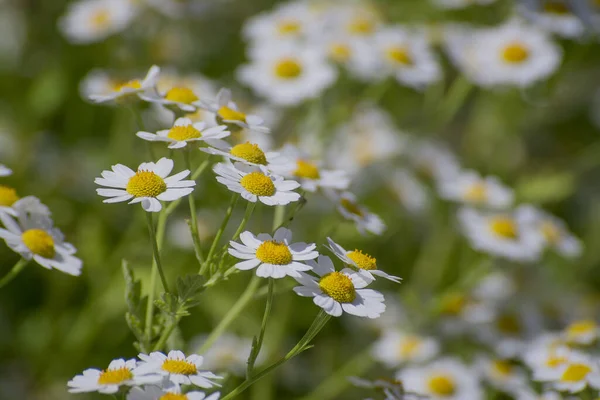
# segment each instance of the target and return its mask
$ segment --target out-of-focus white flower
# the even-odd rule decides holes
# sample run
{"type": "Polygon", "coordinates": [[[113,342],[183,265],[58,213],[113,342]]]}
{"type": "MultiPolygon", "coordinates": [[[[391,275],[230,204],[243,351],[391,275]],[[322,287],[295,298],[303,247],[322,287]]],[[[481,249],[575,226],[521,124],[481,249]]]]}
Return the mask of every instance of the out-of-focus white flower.
{"type": "Polygon", "coordinates": [[[429,195],[426,188],[410,170],[406,169],[399,169],[394,172],[389,181],[392,189],[396,195],[400,203],[408,212],[417,214],[422,212],[428,208],[430,202],[429,195]]]}
{"type": "Polygon", "coordinates": [[[310,36],[315,34],[316,16],[309,6],[308,2],[288,2],[278,6],[275,10],[259,14],[251,18],[249,18],[243,28],[244,37],[248,40],[261,44],[267,42],[285,41],[305,39],[310,36]]]}
{"type": "Polygon", "coordinates": [[[460,171],[460,166],[454,154],[443,145],[437,142],[425,141],[418,141],[410,144],[406,152],[410,163],[413,167],[417,175],[429,180],[433,180],[437,182],[449,181],[455,178],[460,171]]]}
{"type": "Polygon", "coordinates": [[[576,353],[572,353],[569,357],[566,363],[555,369],[551,375],[547,377],[552,387],[558,391],[577,393],[588,387],[596,389],[600,389],[600,371],[597,360],[586,354],[576,353]]]}
{"type": "Polygon", "coordinates": [[[136,14],[136,8],[130,1],[114,0],[80,0],[70,4],[66,13],[59,21],[59,27],[67,39],[71,42],[77,44],[86,44],[101,41],[110,36],[126,29],[136,14]]]}
{"type": "Polygon", "coordinates": [[[106,93],[105,87],[98,85],[101,92],[97,93],[90,93],[88,96],[90,100],[96,103],[100,103],[126,101],[137,97],[137,95],[153,90],[160,72],[160,68],[154,64],[149,70],[147,74],[143,80],[135,79],[125,82],[114,84],[111,92],[106,93]]]}
{"type": "Polygon", "coordinates": [[[12,170],[4,165],[0,164],[0,177],[2,177],[12,175],[12,170]]]}
{"type": "Polygon", "coordinates": [[[212,394],[207,397],[205,393],[197,391],[190,391],[183,394],[179,386],[173,386],[167,389],[165,389],[155,386],[148,385],[142,388],[138,387],[133,388],[127,395],[127,400],[160,400],[164,399],[169,400],[218,400],[220,397],[220,393],[218,392],[212,394]]]}
{"type": "Polygon", "coordinates": [[[214,102],[206,102],[203,107],[214,113],[219,123],[232,124],[239,127],[263,133],[269,133],[270,129],[264,125],[264,120],[260,117],[256,115],[243,113],[239,110],[237,105],[232,99],[231,90],[222,88],[219,92],[214,102]]]}
{"type": "Polygon", "coordinates": [[[491,4],[497,0],[432,0],[438,7],[446,9],[458,9],[467,7],[473,5],[486,5],[491,4]]]}
{"type": "Polygon", "coordinates": [[[564,330],[563,334],[566,341],[571,344],[584,345],[589,345],[595,342],[600,335],[600,327],[594,320],[580,320],[572,323],[564,330]]]}
{"type": "Polygon", "coordinates": [[[221,139],[230,135],[230,133],[225,125],[220,125],[208,128],[206,123],[202,122],[193,123],[191,119],[187,118],[178,118],[170,129],[162,130],[155,133],[140,131],[136,135],[141,138],[148,141],[156,141],[169,143],[168,149],[176,149],[186,147],[188,143],[214,140],[221,139]]]}
{"type": "Polygon", "coordinates": [[[85,77],[81,81],[79,87],[80,94],[83,99],[90,102],[92,96],[108,96],[113,94],[115,90],[119,88],[124,83],[111,77],[109,73],[100,69],[93,69],[87,73],[85,77]]]}
{"type": "Polygon", "coordinates": [[[562,336],[559,334],[546,333],[538,336],[527,345],[526,350],[522,355],[523,362],[532,370],[532,378],[536,381],[545,381],[550,379],[558,368],[567,363],[569,357],[573,354],[573,350],[567,346],[562,336]]]}
{"type": "Polygon", "coordinates": [[[340,194],[328,191],[328,196],[335,205],[340,214],[346,219],[354,222],[358,231],[362,234],[369,232],[380,236],[385,230],[386,226],[379,216],[371,212],[366,208],[358,203],[356,198],[351,192],[344,192],[340,194]]]}
{"type": "Polygon", "coordinates": [[[510,298],[516,291],[515,282],[503,272],[497,271],[489,274],[482,279],[475,287],[472,291],[472,296],[476,299],[486,302],[500,303],[510,298]]]}
{"type": "Polygon", "coordinates": [[[372,352],[373,357],[384,364],[389,368],[396,368],[405,363],[420,363],[428,361],[435,357],[439,351],[439,343],[433,338],[396,330],[386,330],[374,345],[372,352]]]}
{"type": "Polygon", "coordinates": [[[367,40],[360,38],[356,38],[337,33],[329,33],[313,39],[315,42],[310,44],[319,48],[328,58],[332,62],[344,67],[356,78],[363,81],[369,81],[378,80],[382,79],[380,62],[377,58],[377,53],[373,45],[372,40],[367,40]]]}
{"type": "Polygon", "coordinates": [[[519,7],[521,13],[534,24],[546,31],[554,33],[562,37],[569,38],[574,38],[582,36],[585,31],[584,23],[570,10],[568,2],[559,0],[542,0],[540,6],[533,9],[525,5],[519,7]]]}
{"type": "Polygon", "coordinates": [[[462,203],[473,206],[478,206],[499,209],[506,208],[512,205],[514,197],[513,190],[501,183],[497,178],[492,176],[482,177],[477,172],[466,170],[448,180],[439,182],[438,189],[441,197],[445,199],[462,203]]]}
{"type": "MultiPolygon", "coordinates": [[[[204,366],[208,369],[216,371],[230,372],[242,377],[246,371],[246,363],[251,351],[252,343],[251,339],[239,337],[235,335],[226,333],[219,337],[203,355],[204,359],[204,366]]],[[[206,336],[192,340],[192,342],[203,343],[206,338],[206,336]]]]}
{"type": "Polygon", "coordinates": [[[352,40],[363,39],[368,39],[372,37],[376,34],[382,25],[382,19],[378,10],[366,2],[344,2],[341,4],[337,4],[333,7],[329,7],[322,17],[325,29],[340,35],[349,36],[352,40]]]}
{"type": "Polygon", "coordinates": [[[491,386],[504,393],[510,394],[514,394],[526,384],[528,380],[525,372],[522,368],[508,360],[496,358],[491,358],[487,356],[484,356],[478,359],[477,364],[479,371],[481,371],[484,378],[491,386]]]}

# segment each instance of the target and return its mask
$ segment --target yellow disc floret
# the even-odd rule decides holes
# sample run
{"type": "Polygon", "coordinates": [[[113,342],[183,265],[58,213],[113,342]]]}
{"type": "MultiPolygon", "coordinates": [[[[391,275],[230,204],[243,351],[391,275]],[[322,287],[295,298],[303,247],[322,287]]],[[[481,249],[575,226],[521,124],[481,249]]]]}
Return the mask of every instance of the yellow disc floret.
{"type": "Polygon", "coordinates": [[[189,375],[193,375],[197,373],[197,369],[196,365],[190,362],[185,360],[175,359],[168,359],[163,362],[161,369],[171,374],[189,375]]]}
{"type": "Polygon", "coordinates": [[[136,79],[137,80],[131,80],[123,83],[119,83],[114,86],[114,91],[118,92],[124,89],[141,89],[141,83],[140,81],[136,79]]]}
{"type": "Polygon", "coordinates": [[[566,334],[568,340],[576,340],[579,336],[594,333],[598,328],[597,324],[592,320],[584,320],[578,321],[573,323],[566,328],[566,334]]]}
{"type": "Polygon", "coordinates": [[[41,229],[29,229],[22,233],[21,239],[25,245],[33,254],[38,255],[44,258],[50,259],[54,258],[55,254],[54,240],[50,234],[45,231],[41,229]]]}
{"type": "Polygon", "coordinates": [[[195,128],[191,125],[177,126],[173,126],[169,131],[167,137],[179,141],[183,141],[187,140],[200,138],[202,135],[200,131],[195,128]]]}
{"type": "Polygon", "coordinates": [[[166,394],[160,397],[159,400],[188,400],[188,396],[184,394],[168,393],[166,393],[166,394]]]}
{"type": "Polygon", "coordinates": [[[289,19],[287,20],[282,21],[278,24],[277,29],[278,33],[282,36],[294,35],[298,34],[301,30],[301,25],[297,20],[289,19]]]}
{"type": "Polygon", "coordinates": [[[98,378],[98,384],[103,385],[118,385],[122,383],[132,379],[133,375],[131,371],[127,367],[122,367],[122,368],[106,370],[102,371],[98,378]]]}
{"type": "Polygon", "coordinates": [[[450,396],[454,394],[456,390],[456,386],[452,377],[444,375],[435,375],[430,377],[428,381],[428,387],[430,391],[434,394],[438,396],[450,396]]]}
{"type": "Polygon", "coordinates": [[[496,360],[492,362],[492,367],[494,372],[498,375],[503,376],[507,376],[511,375],[514,369],[513,365],[509,362],[505,360],[496,360]]]}
{"type": "Polygon", "coordinates": [[[359,250],[356,249],[347,253],[347,257],[355,263],[358,268],[366,270],[377,270],[376,258],[375,258],[359,250]]]}
{"type": "Polygon", "coordinates": [[[275,186],[271,178],[260,172],[256,171],[250,173],[246,175],[240,180],[240,184],[249,192],[257,196],[272,196],[275,194],[276,190],[275,186]]]}
{"type": "Polygon", "coordinates": [[[303,70],[302,65],[296,60],[292,58],[285,58],[280,60],[275,64],[274,71],[275,75],[279,78],[289,80],[297,78],[302,74],[303,70]]]}
{"type": "Polygon", "coordinates": [[[465,191],[464,196],[465,200],[472,203],[482,203],[486,201],[488,197],[488,193],[487,188],[485,184],[481,182],[477,182],[473,184],[465,191]]]}
{"type": "Polygon", "coordinates": [[[16,190],[10,187],[2,185],[0,185],[0,206],[11,207],[17,200],[18,202],[19,198],[16,192],[16,190]]]}
{"type": "Polygon", "coordinates": [[[340,303],[350,303],[354,301],[356,297],[356,291],[352,280],[346,275],[340,272],[335,271],[325,275],[319,280],[319,288],[328,296],[340,303]]]}
{"type": "Polygon", "coordinates": [[[135,175],[130,178],[125,190],[130,194],[136,197],[156,197],[167,190],[167,186],[164,180],[159,176],[153,172],[149,171],[138,171],[135,175]]]}
{"type": "Polygon", "coordinates": [[[579,363],[573,363],[568,366],[563,373],[560,380],[564,382],[578,382],[586,378],[586,377],[592,370],[588,365],[579,363]]]}
{"type": "Polygon", "coordinates": [[[278,242],[273,240],[262,242],[258,248],[256,252],[256,258],[262,262],[275,265],[289,265],[292,261],[292,255],[288,247],[285,243],[278,242]]]}
{"type": "Polygon", "coordinates": [[[102,29],[108,26],[110,22],[110,11],[106,9],[100,9],[93,13],[90,19],[90,25],[97,29],[102,29]]]}
{"type": "Polygon", "coordinates": [[[344,198],[343,197],[340,201],[340,205],[348,212],[363,218],[364,214],[360,207],[354,202],[348,199],[344,198]]]}
{"type": "Polygon", "coordinates": [[[233,109],[226,106],[221,106],[218,111],[218,115],[224,120],[235,121],[245,122],[247,116],[243,113],[233,109]]]}
{"type": "Polygon", "coordinates": [[[530,52],[526,46],[518,42],[514,42],[506,46],[505,46],[502,52],[502,59],[508,63],[514,64],[518,64],[525,61],[529,58],[530,52]]]}
{"type": "Polygon", "coordinates": [[[199,99],[191,89],[183,87],[174,87],[167,92],[165,98],[167,100],[187,104],[191,104],[199,99]]]}
{"type": "Polygon", "coordinates": [[[406,66],[410,66],[414,64],[413,60],[408,49],[402,46],[395,47],[389,48],[386,52],[387,57],[393,62],[400,65],[406,66]]]}
{"type": "Polygon", "coordinates": [[[490,227],[493,233],[503,238],[508,239],[516,239],[518,236],[518,229],[517,225],[513,219],[506,217],[499,216],[491,219],[490,223],[490,227]]]}
{"type": "Polygon", "coordinates": [[[357,17],[351,21],[348,25],[348,31],[353,34],[358,35],[367,35],[374,32],[375,26],[374,22],[372,20],[362,17],[357,17]]]}
{"type": "Polygon", "coordinates": [[[257,144],[247,142],[233,146],[229,153],[232,155],[238,157],[254,164],[267,165],[267,161],[265,153],[260,148],[257,144]]]}
{"type": "Polygon", "coordinates": [[[349,46],[345,44],[341,43],[335,43],[330,46],[329,50],[329,54],[332,59],[338,62],[344,62],[348,61],[351,56],[351,50],[349,46]]]}
{"type": "Polygon", "coordinates": [[[404,358],[409,358],[413,356],[420,346],[421,346],[422,342],[420,338],[416,336],[406,336],[401,342],[398,348],[399,355],[404,358]]]}
{"type": "Polygon", "coordinates": [[[318,167],[313,163],[308,161],[302,160],[297,160],[297,167],[293,174],[297,177],[302,178],[315,180],[320,178],[320,173],[318,167]]]}

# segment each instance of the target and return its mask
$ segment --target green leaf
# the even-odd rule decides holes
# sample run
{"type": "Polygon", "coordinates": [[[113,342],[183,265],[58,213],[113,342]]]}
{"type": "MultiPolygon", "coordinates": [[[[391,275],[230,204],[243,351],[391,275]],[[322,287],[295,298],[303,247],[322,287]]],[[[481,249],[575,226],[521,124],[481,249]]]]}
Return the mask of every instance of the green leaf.
{"type": "Polygon", "coordinates": [[[137,309],[139,309],[141,301],[141,285],[140,280],[136,281],[133,272],[129,266],[128,262],[123,259],[122,262],[122,268],[125,281],[125,295],[126,303],[130,312],[135,314],[137,309]]]}
{"type": "Polygon", "coordinates": [[[177,278],[177,292],[180,299],[184,302],[194,299],[204,289],[204,285],[205,281],[203,277],[197,274],[192,274],[182,277],[177,278]]]}

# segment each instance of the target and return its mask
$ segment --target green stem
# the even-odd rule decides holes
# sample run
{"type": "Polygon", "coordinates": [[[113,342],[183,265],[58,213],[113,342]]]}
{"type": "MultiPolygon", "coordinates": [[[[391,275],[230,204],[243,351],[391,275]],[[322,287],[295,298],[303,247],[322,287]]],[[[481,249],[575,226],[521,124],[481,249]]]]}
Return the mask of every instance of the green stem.
{"type": "Polygon", "coordinates": [[[179,318],[177,318],[168,326],[166,330],[164,330],[161,336],[157,342],[153,349],[153,351],[160,351],[164,346],[174,330],[177,326],[179,322],[179,318]]]}
{"type": "Polygon", "coordinates": [[[201,354],[211,347],[214,343],[225,331],[229,326],[239,315],[249,303],[253,299],[254,295],[258,289],[260,282],[260,278],[254,275],[250,282],[243,293],[217,326],[213,330],[199,349],[198,349],[197,353],[201,354]]]}
{"type": "Polygon", "coordinates": [[[441,106],[441,108],[438,114],[439,116],[437,128],[443,126],[452,120],[452,119],[464,103],[473,86],[464,76],[457,77],[450,87],[446,96],[441,106]]]}
{"type": "Polygon", "coordinates": [[[257,357],[258,359],[263,342],[267,324],[270,314],[272,307],[274,288],[274,279],[269,277],[268,288],[268,293],[260,331],[255,345],[252,349],[251,354],[248,360],[247,371],[246,378],[250,378],[252,374],[257,357]]]}
{"type": "Polygon", "coordinates": [[[242,232],[245,227],[255,208],[256,204],[255,202],[248,202],[244,217],[243,218],[234,235],[233,234],[232,240],[236,240],[242,232]]]}
{"type": "Polygon", "coordinates": [[[281,205],[279,205],[275,207],[275,209],[273,223],[272,229],[274,231],[283,223],[285,214],[285,206],[281,205]]]}
{"type": "MultiPolygon", "coordinates": [[[[190,228],[193,240],[196,257],[200,265],[204,263],[202,252],[201,243],[198,231],[197,216],[196,207],[192,192],[188,195],[190,212],[190,228]]],[[[185,160],[187,168],[192,172],[191,153],[191,149],[186,149],[184,153],[185,160]]]]}
{"type": "Polygon", "coordinates": [[[218,244],[230,219],[236,204],[239,198],[238,194],[234,194],[231,200],[223,221],[222,221],[221,225],[218,230],[212,243],[205,263],[203,263],[200,269],[199,274],[203,275],[205,273],[211,262],[218,244]]]}
{"type": "Polygon", "coordinates": [[[27,260],[23,258],[21,258],[12,268],[7,275],[4,276],[0,281],[0,288],[4,287],[6,285],[14,279],[24,268],[27,264],[29,260],[27,260]]]}
{"type": "Polygon", "coordinates": [[[170,293],[167,282],[162,265],[160,257],[160,251],[158,247],[157,241],[156,234],[154,227],[151,213],[146,212],[147,220],[148,227],[153,250],[154,257],[156,264],[161,280],[164,289],[166,293],[170,293]]]}

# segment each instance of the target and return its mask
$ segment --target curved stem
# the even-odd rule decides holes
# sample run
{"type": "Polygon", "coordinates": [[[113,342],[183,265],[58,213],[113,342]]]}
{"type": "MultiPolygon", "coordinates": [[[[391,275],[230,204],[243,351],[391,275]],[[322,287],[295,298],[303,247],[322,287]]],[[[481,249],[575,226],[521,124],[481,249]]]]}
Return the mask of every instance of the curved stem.
{"type": "Polygon", "coordinates": [[[205,263],[203,263],[200,269],[199,274],[203,275],[211,262],[215,251],[218,244],[231,217],[232,213],[239,198],[238,194],[234,194],[231,200],[223,221],[222,221],[221,225],[218,230],[212,243],[205,263]]]}
{"type": "Polygon", "coordinates": [[[23,258],[21,258],[12,268],[7,275],[4,276],[0,281],[0,288],[4,287],[6,285],[12,281],[24,268],[27,264],[29,260],[27,260],[23,258]]]}
{"type": "MultiPolygon", "coordinates": [[[[154,300],[156,289],[156,281],[158,270],[156,259],[153,257],[148,293],[148,297],[145,322],[145,333],[148,346],[150,346],[152,339],[152,328],[154,312],[154,300]]],[[[162,248],[168,214],[167,209],[163,209],[160,213],[158,218],[156,234],[157,240],[157,245],[160,252],[162,248]]]]}
{"type": "Polygon", "coordinates": [[[255,202],[248,202],[247,208],[246,209],[245,214],[236,231],[232,238],[232,240],[236,240],[239,236],[245,227],[255,208],[256,204],[255,202]]]}
{"type": "Polygon", "coordinates": [[[247,371],[247,379],[251,377],[254,367],[255,362],[259,355],[263,342],[267,324],[270,314],[272,308],[274,289],[274,278],[269,278],[268,287],[268,291],[265,308],[261,325],[261,328],[248,360],[247,371]]]}
{"type": "Polygon", "coordinates": [[[167,341],[171,335],[173,331],[177,326],[179,322],[179,318],[177,318],[165,329],[153,349],[153,351],[160,351],[165,345],[167,341]]]}
{"type": "Polygon", "coordinates": [[[160,251],[158,247],[157,241],[156,234],[154,227],[151,213],[146,212],[148,228],[153,250],[154,257],[156,264],[161,280],[164,289],[166,293],[170,293],[167,282],[162,265],[160,257],[160,251]]]}
{"type": "MultiPolygon", "coordinates": [[[[200,265],[203,265],[203,258],[200,238],[198,231],[197,216],[196,207],[192,192],[188,196],[190,212],[190,228],[192,236],[196,257],[200,265]]],[[[187,149],[184,151],[184,155],[187,168],[192,172],[191,157],[191,149],[187,149]]]]}

